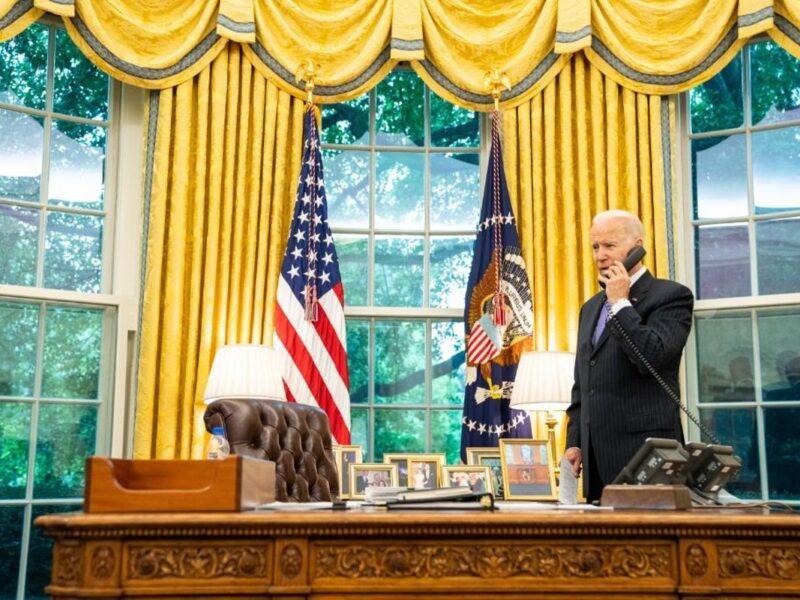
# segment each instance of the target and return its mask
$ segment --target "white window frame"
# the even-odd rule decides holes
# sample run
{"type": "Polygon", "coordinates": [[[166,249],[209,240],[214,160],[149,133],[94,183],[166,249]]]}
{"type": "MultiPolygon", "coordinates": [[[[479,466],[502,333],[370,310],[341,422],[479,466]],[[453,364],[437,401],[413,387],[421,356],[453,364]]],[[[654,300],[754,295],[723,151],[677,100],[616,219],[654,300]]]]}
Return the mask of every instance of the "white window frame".
{"type": "MultiPolygon", "coordinates": [[[[423,411],[425,418],[425,450],[430,449],[432,444],[431,415],[437,411],[460,410],[462,405],[440,405],[432,403],[431,355],[431,324],[435,321],[464,321],[464,308],[436,308],[424,306],[429,304],[430,284],[423,289],[423,307],[392,307],[374,306],[374,239],[383,235],[402,235],[422,237],[424,241],[423,258],[423,281],[429,284],[431,238],[442,235],[449,236],[476,237],[476,227],[456,230],[439,230],[430,228],[430,154],[456,154],[473,153],[479,156],[479,182],[477,215],[480,209],[489,153],[489,122],[485,114],[479,113],[480,146],[477,153],[473,147],[439,147],[431,145],[430,130],[430,96],[435,93],[424,83],[424,147],[412,146],[376,145],[377,116],[377,87],[370,91],[369,143],[365,145],[337,144],[322,144],[323,150],[342,150],[369,153],[369,223],[367,228],[337,227],[331,222],[333,237],[354,235],[365,236],[368,242],[368,285],[366,306],[345,306],[344,314],[348,320],[357,319],[367,321],[370,329],[368,358],[369,362],[368,399],[366,403],[351,404],[351,411],[367,410],[368,443],[363,453],[375,460],[375,410],[423,411]],[[425,350],[425,403],[419,404],[375,403],[375,321],[388,321],[421,320],[425,323],[427,344],[425,350]],[[424,153],[424,201],[425,213],[422,229],[375,228],[376,204],[376,160],[378,152],[399,152],[424,153]]],[[[399,67],[395,71],[406,69],[399,67]]]]}
{"type": "MultiPolygon", "coordinates": [[[[696,294],[695,233],[697,225],[733,223],[747,224],[748,229],[751,289],[758,293],[758,273],[755,259],[756,249],[755,225],[759,222],[800,216],[800,211],[783,211],[777,216],[773,214],[756,215],[754,209],[752,143],[752,132],[778,129],[798,125],[798,122],[782,122],[752,126],[749,45],[769,39],[760,35],[739,51],[742,58],[744,123],[741,127],[691,135],[690,126],[689,90],[678,96],[679,182],[683,200],[680,204],[679,227],[682,243],[675,254],[683,267],[687,284],[696,294]],[[748,197],[748,211],[746,216],[698,219],[694,218],[692,189],[691,140],[735,133],[745,135],[748,197]]],[[[769,501],[769,495],[764,416],[764,409],[772,406],[791,407],[800,406],[800,402],[767,402],[758,394],[753,402],[725,402],[699,403],[699,378],[695,318],[686,348],[684,375],[682,379],[683,397],[688,399],[688,408],[697,416],[701,409],[755,409],[757,439],[762,500],[769,501]]],[[[753,366],[754,388],[759,391],[762,386],[757,315],[759,309],[769,308],[796,307],[800,313],[800,293],[790,293],[726,298],[695,299],[694,316],[711,316],[720,311],[750,312],[752,324],[754,362],[753,366]]],[[[687,433],[690,440],[701,440],[701,432],[695,424],[689,421],[687,433]]],[[[800,505],[800,501],[780,500],[787,504],[800,505]]]]}

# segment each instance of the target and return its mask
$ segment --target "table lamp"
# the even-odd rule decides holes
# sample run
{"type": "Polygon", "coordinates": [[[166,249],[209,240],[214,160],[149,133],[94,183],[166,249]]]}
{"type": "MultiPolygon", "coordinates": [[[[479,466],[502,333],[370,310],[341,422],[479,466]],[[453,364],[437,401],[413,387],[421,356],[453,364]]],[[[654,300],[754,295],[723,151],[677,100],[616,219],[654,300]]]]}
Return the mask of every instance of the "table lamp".
{"type": "Polygon", "coordinates": [[[265,345],[245,344],[220,346],[216,351],[204,394],[204,402],[208,404],[220,399],[261,399],[286,400],[281,373],[281,360],[273,348],[265,345]]]}
{"type": "Polygon", "coordinates": [[[571,401],[571,391],[574,379],[575,353],[546,350],[545,352],[526,352],[522,354],[517,370],[510,402],[510,406],[515,409],[529,411],[547,411],[546,423],[548,438],[557,474],[559,473],[556,449],[555,428],[557,421],[553,411],[566,409],[571,401]]]}

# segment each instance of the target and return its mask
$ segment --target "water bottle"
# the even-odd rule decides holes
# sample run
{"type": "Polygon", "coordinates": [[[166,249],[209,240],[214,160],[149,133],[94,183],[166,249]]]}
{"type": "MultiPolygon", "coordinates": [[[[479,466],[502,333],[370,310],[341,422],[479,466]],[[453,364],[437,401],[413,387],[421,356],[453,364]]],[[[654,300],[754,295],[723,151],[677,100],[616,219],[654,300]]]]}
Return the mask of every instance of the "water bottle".
{"type": "Polygon", "coordinates": [[[229,456],[230,450],[229,443],[225,437],[223,427],[212,427],[212,435],[208,443],[206,457],[210,460],[224,460],[229,456]]]}

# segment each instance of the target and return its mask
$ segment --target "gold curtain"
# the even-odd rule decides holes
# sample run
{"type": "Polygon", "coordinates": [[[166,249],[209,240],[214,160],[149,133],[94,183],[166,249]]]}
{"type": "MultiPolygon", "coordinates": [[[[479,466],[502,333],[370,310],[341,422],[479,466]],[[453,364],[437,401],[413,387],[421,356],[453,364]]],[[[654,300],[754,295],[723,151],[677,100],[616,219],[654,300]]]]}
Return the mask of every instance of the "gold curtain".
{"type": "Polygon", "coordinates": [[[436,93],[458,105],[487,111],[493,106],[485,74],[495,70],[510,86],[502,93],[502,105],[508,109],[526,102],[543,89],[576,53],[583,52],[591,63],[618,84],[645,94],[671,94],[684,91],[716,75],[752,36],[763,33],[800,58],[800,0],[663,0],[655,3],[638,0],[303,0],[142,0],[0,0],[0,41],[12,37],[45,11],[61,16],[74,43],[101,69],[127,83],[153,89],[164,89],[188,80],[201,71],[229,42],[242,43],[246,58],[270,81],[295,97],[306,98],[305,86],[296,76],[310,63],[314,73],[315,92],[320,102],[329,103],[355,98],[376,85],[399,60],[407,60],[436,93]]]}
{"type": "Polygon", "coordinates": [[[140,343],[134,456],[138,458],[199,458],[202,454],[204,435],[202,393],[216,346],[228,343],[271,343],[274,298],[301,157],[303,104],[264,79],[243,57],[239,44],[229,44],[209,66],[191,80],[169,89],[151,93],[149,114],[146,198],[146,260],[140,343]]]}
{"type": "MultiPolygon", "coordinates": [[[[675,125],[672,102],[657,96],[636,93],[617,84],[579,54],[574,57],[551,83],[528,102],[504,114],[504,155],[512,204],[516,215],[523,254],[531,279],[534,304],[535,350],[575,350],[580,305],[598,290],[588,234],[593,214],[613,207],[628,210],[640,215],[646,230],[646,266],[659,277],[670,277],[668,233],[674,223],[670,198],[666,197],[671,179],[671,138],[675,125]],[[664,181],[664,171],[669,172],[670,181],[664,181]]],[[[543,416],[540,412],[535,435],[544,436],[543,416]]],[[[563,431],[558,440],[558,450],[563,449],[563,431]]]]}

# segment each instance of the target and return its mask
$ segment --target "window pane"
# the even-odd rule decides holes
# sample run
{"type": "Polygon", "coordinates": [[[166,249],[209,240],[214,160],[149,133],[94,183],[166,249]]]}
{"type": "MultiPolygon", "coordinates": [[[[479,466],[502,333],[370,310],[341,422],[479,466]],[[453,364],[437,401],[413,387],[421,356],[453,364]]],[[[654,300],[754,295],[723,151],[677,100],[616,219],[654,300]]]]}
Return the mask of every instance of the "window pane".
{"type": "Polygon", "coordinates": [[[424,142],[424,114],[423,105],[424,85],[422,81],[413,71],[396,71],[387,76],[376,88],[376,145],[422,146],[424,142]]]}
{"type": "MultiPolygon", "coordinates": [[[[725,487],[728,492],[745,499],[761,498],[758,440],[756,428],[755,409],[700,409],[702,422],[714,432],[722,444],[731,445],[742,460],[742,468],[738,477],[725,487]]],[[[703,435],[701,440],[706,443],[711,442],[703,435]]]]}
{"type": "Polygon", "coordinates": [[[461,427],[462,410],[458,410],[439,410],[431,412],[431,451],[440,453],[444,452],[446,456],[446,464],[458,464],[460,459],[461,427]]]}
{"type": "Polygon", "coordinates": [[[334,242],[339,260],[339,266],[345,295],[344,300],[346,306],[362,306],[367,305],[368,277],[368,236],[342,235],[336,235],[334,242]]]}
{"type": "Polygon", "coordinates": [[[705,138],[691,141],[692,163],[692,178],[695,218],[720,218],[746,215],[748,209],[746,144],[744,135],[733,135],[724,137],[705,138]]]}
{"type": "Polygon", "coordinates": [[[0,302],[0,359],[0,396],[14,396],[29,397],[33,395],[37,345],[39,308],[35,305],[9,302],[0,302]]]}
{"type": "Polygon", "coordinates": [[[375,460],[382,461],[384,453],[415,453],[425,451],[425,418],[423,410],[407,410],[383,409],[377,408],[375,412],[375,460]]]}
{"type": "MultiPolygon", "coordinates": [[[[435,94],[431,93],[431,145],[442,148],[459,147],[477,148],[480,144],[480,118],[477,112],[461,108],[441,98],[435,94]]],[[[474,164],[478,164],[476,155],[474,164]]]]}
{"type": "Polygon", "coordinates": [[[757,125],[792,120],[800,120],[798,109],[800,105],[800,60],[795,58],[771,40],[749,45],[752,93],[752,124],[757,125]]]}
{"type": "Polygon", "coordinates": [[[92,64],[75,46],[64,29],[56,29],[56,38],[53,101],[53,110],[58,113],[98,120],[108,120],[108,111],[109,77],[92,64]]]}
{"type": "Polygon", "coordinates": [[[36,498],[82,497],[84,489],[84,465],[86,457],[94,454],[97,428],[97,407],[92,405],[52,404],[42,403],[39,411],[34,484],[34,494],[36,498]]]}
{"type": "MultiPolygon", "coordinates": [[[[800,471],[800,447],[797,436],[798,427],[800,427],[800,408],[796,407],[786,408],[767,408],[764,412],[764,419],[768,485],[770,498],[780,500],[800,500],[800,479],[797,475],[800,471]]],[[[795,399],[799,399],[795,394],[795,399]]]]}
{"type": "Polygon", "coordinates": [[[362,228],[366,229],[369,225],[369,179],[370,169],[368,152],[332,150],[323,150],[323,156],[325,175],[325,187],[328,205],[329,222],[332,228],[362,228]]]}
{"type": "Polygon", "coordinates": [[[25,106],[36,109],[44,109],[46,88],[49,28],[38,24],[33,24],[14,37],[0,45],[0,102],[25,106]]]}
{"type": "Polygon", "coordinates": [[[352,404],[368,403],[369,367],[369,332],[370,324],[368,320],[363,320],[348,318],[346,322],[349,384],[350,398],[352,404]]]}
{"type": "Polygon", "coordinates": [[[48,307],[45,321],[45,342],[43,364],[42,396],[49,398],[98,399],[103,311],[96,309],[48,307]]]}
{"type": "Polygon", "coordinates": [[[419,307],[423,305],[423,239],[419,237],[385,236],[376,236],[375,245],[374,305],[378,306],[419,307]]]}
{"type": "Polygon", "coordinates": [[[16,598],[17,580],[21,551],[21,542],[25,508],[21,506],[0,506],[0,539],[4,540],[0,547],[0,565],[3,565],[4,575],[0,580],[0,598],[7,599],[16,598]]]}
{"type": "MultiPolygon", "coordinates": [[[[793,400],[800,401],[800,331],[800,308],[792,309],[768,310],[758,314],[758,326],[762,384],[765,400],[793,400]]],[[[800,422],[796,422],[792,425],[800,430],[800,422]]]]}
{"type": "Polygon", "coordinates": [[[439,405],[462,405],[464,400],[465,366],[465,350],[464,327],[463,322],[447,321],[449,322],[433,322],[431,326],[432,336],[431,344],[432,370],[432,404],[439,405]]]}
{"type": "Polygon", "coordinates": [[[753,371],[752,321],[749,313],[722,312],[717,315],[697,317],[695,323],[697,350],[699,390],[699,402],[755,401],[753,371]]]}
{"type": "Polygon", "coordinates": [[[28,456],[30,440],[31,404],[24,403],[0,402],[0,466],[0,499],[20,499],[25,497],[26,491],[28,464],[28,456]]]}
{"type": "Polygon", "coordinates": [[[369,120],[370,116],[369,109],[369,93],[350,101],[331,105],[322,105],[322,124],[321,139],[323,144],[340,144],[365,145],[369,143],[369,120]]]}
{"type": "Polygon", "coordinates": [[[424,226],[424,176],[425,162],[424,155],[420,153],[378,152],[377,156],[375,226],[379,228],[398,229],[414,229],[421,230],[424,226]]]}
{"type": "MultiPolygon", "coordinates": [[[[54,538],[44,536],[39,528],[31,527],[25,594],[25,598],[29,600],[45,600],[50,597],[45,595],[44,589],[50,582],[50,577],[52,570],[52,551],[54,538]]],[[[81,510],[81,505],[77,504],[67,505],[41,505],[33,507],[32,522],[38,517],[43,515],[77,511],[81,510]]]]}
{"type": "Polygon", "coordinates": [[[741,52],[724,68],[724,69],[707,82],[692,89],[690,93],[690,105],[691,129],[693,133],[697,133],[742,127],[744,123],[743,113],[742,66],[741,52]]]}
{"type": "Polygon", "coordinates": [[[800,209],[800,160],[800,126],[752,133],[753,179],[754,202],[756,214],[762,214],[785,210],[796,210],[800,209]]]}
{"type": "Polygon", "coordinates": [[[43,121],[41,117],[29,115],[10,110],[0,109],[0,182],[0,197],[8,199],[36,202],[40,202],[40,192],[44,138],[43,121]]]}
{"type": "Polygon", "coordinates": [[[96,293],[100,291],[102,234],[103,221],[102,217],[66,213],[58,211],[48,211],[45,256],[44,287],[96,293]]]}
{"type": "Polygon", "coordinates": [[[36,277],[39,221],[39,211],[8,205],[0,204],[0,284],[34,286],[36,277]]]}
{"type": "Polygon", "coordinates": [[[474,237],[431,237],[430,242],[430,306],[446,308],[464,308],[466,289],[472,262],[474,241],[474,237]]]}
{"type": "Polygon", "coordinates": [[[800,292],[800,218],[767,221],[756,223],[756,243],[759,289],[759,294],[772,294],[800,292]]]}
{"type": "Polygon", "coordinates": [[[703,299],[745,296],[750,295],[751,291],[749,238],[747,225],[727,225],[703,226],[695,228],[695,250],[698,297],[703,299]]]}
{"type": "Polygon", "coordinates": [[[377,321],[375,335],[375,403],[410,404],[423,404],[425,400],[425,321],[395,321],[377,321]]]}
{"type": "Polygon", "coordinates": [[[369,455],[369,413],[368,409],[353,409],[351,412],[351,444],[362,446],[362,460],[368,463],[371,459],[369,455]]]}
{"type": "Polygon", "coordinates": [[[54,119],[50,144],[49,203],[57,205],[99,210],[103,209],[105,149],[107,129],[54,119]]]}
{"type": "Polygon", "coordinates": [[[479,154],[432,153],[430,157],[431,213],[431,230],[470,230],[475,228],[479,217],[480,201],[480,187],[479,154]]]}

